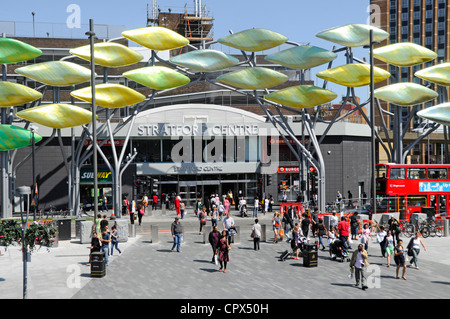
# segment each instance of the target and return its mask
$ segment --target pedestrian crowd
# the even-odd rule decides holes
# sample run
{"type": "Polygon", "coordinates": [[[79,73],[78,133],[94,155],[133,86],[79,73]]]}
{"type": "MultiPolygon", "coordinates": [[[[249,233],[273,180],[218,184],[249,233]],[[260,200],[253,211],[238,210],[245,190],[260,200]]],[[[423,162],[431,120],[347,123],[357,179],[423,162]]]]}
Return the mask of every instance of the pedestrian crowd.
{"type": "MultiPolygon", "coordinates": [[[[260,242],[262,234],[262,229],[258,217],[259,212],[264,214],[273,212],[272,223],[274,238],[273,243],[277,244],[281,241],[285,240],[290,243],[292,251],[290,258],[300,260],[303,245],[311,240],[311,235],[319,250],[325,251],[328,245],[330,260],[339,257],[347,258],[350,263],[350,273],[355,276],[357,286],[361,285],[363,290],[367,289],[366,270],[369,264],[369,247],[371,242],[376,241],[379,245],[382,257],[386,259],[386,266],[390,267],[393,261],[396,266],[396,278],[406,280],[407,260],[412,268],[419,269],[418,262],[418,257],[421,247],[426,248],[418,232],[405,247],[403,242],[399,237],[401,231],[399,223],[393,216],[389,221],[387,229],[381,226],[374,237],[372,233],[374,229],[367,223],[361,225],[359,215],[355,212],[350,216],[341,216],[335,211],[330,214],[327,227],[320,216],[317,207],[312,214],[304,213],[302,214],[292,206],[287,205],[287,210],[282,214],[273,210],[273,198],[269,195],[262,199],[254,196],[252,215],[255,219],[251,231],[255,251],[260,250],[260,242]],[[353,244],[356,248],[350,256],[353,244]]],[[[230,191],[221,197],[217,194],[211,194],[209,198],[197,200],[194,206],[194,212],[199,221],[199,231],[201,235],[209,217],[211,222],[212,230],[207,237],[212,249],[211,262],[221,266],[219,271],[227,272],[227,266],[230,259],[230,252],[236,233],[235,221],[230,212],[230,208],[233,204],[238,212],[238,216],[248,217],[247,201],[244,197],[234,198],[230,191]]],[[[99,214],[90,251],[105,251],[105,256],[112,255],[114,248],[121,254],[118,247],[117,232],[115,225],[110,232],[105,216],[101,219],[99,214]]],[[[171,232],[173,240],[172,251],[181,252],[181,244],[183,240],[183,227],[180,221],[185,215],[185,203],[175,194],[165,194],[161,195],[161,203],[166,204],[168,208],[176,210],[176,217],[171,226],[171,232]]],[[[157,206],[158,196],[154,194],[150,201],[145,194],[139,205],[133,210],[137,215],[140,225],[147,206],[151,203],[154,210],[157,206]]],[[[131,214],[128,201],[125,196],[123,204],[124,211],[131,214]]],[[[337,200],[341,200],[342,196],[338,191],[337,200]]],[[[135,218],[129,216],[133,223],[135,218]]]]}
{"type": "Polygon", "coordinates": [[[94,221],[93,236],[91,242],[88,266],[90,266],[91,262],[92,252],[104,252],[105,256],[105,264],[109,266],[109,256],[113,256],[114,250],[117,250],[120,256],[122,253],[119,247],[119,236],[117,226],[113,225],[111,229],[109,229],[109,223],[106,215],[98,214],[94,221]]]}

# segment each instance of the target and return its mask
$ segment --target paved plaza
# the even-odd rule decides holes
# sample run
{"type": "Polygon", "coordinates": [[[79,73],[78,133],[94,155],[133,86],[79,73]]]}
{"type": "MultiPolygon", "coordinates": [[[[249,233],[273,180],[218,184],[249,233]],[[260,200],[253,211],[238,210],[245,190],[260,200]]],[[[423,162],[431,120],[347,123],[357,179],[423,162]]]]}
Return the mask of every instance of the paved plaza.
{"type": "MultiPolygon", "coordinates": [[[[267,225],[267,242],[262,242],[260,251],[254,251],[250,234],[253,218],[233,217],[240,228],[240,242],[232,246],[227,274],[218,271],[219,267],[211,263],[212,251],[210,245],[203,242],[203,235],[199,234],[199,221],[191,212],[182,221],[185,231],[181,254],[171,250],[172,244],[170,225],[175,214],[172,210],[162,217],[161,211],[155,211],[152,216],[145,216],[141,226],[136,225],[136,236],[118,245],[124,254],[110,257],[110,262],[104,278],[90,278],[90,267],[86,266],[90,245],[80,243],[73,232],[72,240],[59,242],[57,247],[48,249],[44,247],[32,253],[31,260],[28,264],[28,299],[71,299],[144,299],[279,299],[328,298],[350,299],[363,298],[377,299],[448,298],[450,281],[448,272],[450,264],[450,237],[423,239],[428,251],[421,250],[419,257],[420,271],[408,267],[405,280],[395,280],[395,266],[386,267],[386,259],[381,258],[379,246],[373,241],[369,247],[369,259],[371,266],[368,271],[371,288],[365,291],[354,287],[354,279],[348,279],[349,263],[330,260],[328,250],[319,252],[318,266],[313,268],[304,267],[302,260],[287,260],[282,262],[277,259],[284,250],[291,250],[287,242],[273,243],[273,233],[271,229],[271,214],[260,215],[260,222],[267,225]],[[159,243],[152,243],[151,225],[159,225],[159,243]]],[[[1,246],[0,267],[0,292],[3,299],[22,299],[22,264],[20,248],[12,246],[6,250],[1,246]]]]}

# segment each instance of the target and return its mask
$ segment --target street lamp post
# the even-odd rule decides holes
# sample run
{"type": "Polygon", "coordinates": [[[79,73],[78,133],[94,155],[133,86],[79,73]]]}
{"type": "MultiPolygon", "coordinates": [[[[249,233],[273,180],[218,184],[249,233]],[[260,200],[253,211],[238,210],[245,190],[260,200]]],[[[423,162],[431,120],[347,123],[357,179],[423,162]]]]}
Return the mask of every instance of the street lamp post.
{"type": "Polygon", "coordinates": [[[90,51],[91,59],[90,57],[91,71],[91,83],[92,105],[92,134],[93,156],[93,160],[94,182],[94,217],[96,218],[98,211],[98,178],[97,155],[97,137],[96,133],[97,131],[96,114],[97,110],[96,110],[95,87],[95,70],[94,47],[94,38],[95,36],[93,19],[90,19],[90,31],[86,32],[86,35],[89,36],[90,42],[90,51]]]}
{"type": "Polygon", "coordinates": [[[370,54],[370,101],[371,123],[371,153],[372,185],[372,216],[376,214],[376,168],[375,170],[376,162],[376,154],[375,131],[375,113],[374,90],[374,65],[373,48],[374,44],[373,37],[373,30],[370,30],[369,40],[370,42],[369,46],[370,54]]]}
{"type": "Polygon", "coordinates": [[[31,188],[28,186],[22,186],[16,189],[16,194],[20,195],[20,209],[21,213],[22,231],[22,250],[23,272],[23,299],[27,299],[27,273],[28,251],[27,246],[25,242],[25,235],[27,227],[28,220],[29,214],[29,206],[30,202],[29,201],[31,193],[31,188]],[[23,199],[22,196],[27,196],[26,205],[26,218],[24,218],[24,210],[22,206],[23,199]]]}

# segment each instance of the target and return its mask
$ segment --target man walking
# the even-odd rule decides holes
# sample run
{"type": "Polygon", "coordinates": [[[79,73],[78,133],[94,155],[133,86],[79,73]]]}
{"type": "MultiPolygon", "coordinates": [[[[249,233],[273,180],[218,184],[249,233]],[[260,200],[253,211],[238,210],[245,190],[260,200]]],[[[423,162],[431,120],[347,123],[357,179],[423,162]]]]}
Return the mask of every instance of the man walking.
{"type": "Polygon", "coordinates": [[[338,224],[339,238],[344,244],[345,249],[347,250],[352,247],[348,247],[347,243],[349,234],[349,224],[347,221],[347,217],[345,216],[343,216],[341,220],[338,224]]]}
{"type": "Polygon", "coordinates": [[[179,220],[181,218],[177,215],[175,218],[175,220],[172,224],[171,227],[171,231],[174,242],[172,247],[171,250],[173,251],[175,247],[177,248],[177,252],[181,252],[181,241],[183,233],[183,228],[179,220]]]}
{"type": "Polygon", "coordinates": [[[102,235],[100,239],[101,245],[101,251],[105,253],[105,258],[106,266],[108,266],[109,262],[109,244],[111,240],[110,234],[106,228],[101,229],[102,235]]]}
{"type": "Polygon", "coordinates": [[[363,244],[359,244],[357,250],[353,252],[350,264],[351,272],[355,272],[356,287],[359,287],[360,281],[362,286],[362,290],[366,290],[368,288],[366,278],[366,269],[369,265],[368,259],[368,255],[367,251],[363,249],[363,244]]]}

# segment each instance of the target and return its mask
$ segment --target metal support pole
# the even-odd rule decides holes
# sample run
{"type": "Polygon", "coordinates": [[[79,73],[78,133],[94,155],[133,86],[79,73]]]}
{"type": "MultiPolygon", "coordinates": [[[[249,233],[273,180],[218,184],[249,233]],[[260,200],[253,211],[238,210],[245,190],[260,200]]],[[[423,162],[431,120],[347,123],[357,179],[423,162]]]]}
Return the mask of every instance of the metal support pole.
{"type": "Polygon", "coordinates": [[[91,57],[90,61],[91,67],[91,83],[92,105],[92,132],[93,154],[93,160],[94,182],[94,216],[97,216],[98,212],[98,183],[97,150],[97,122],[96,115],[97,111],[96,107],[95,90],[95,70],[94,47],[94,38],[95,36],[93,19],[90,19],[90,31],[85,34],[89,36],[90,42],[90,53],[91,57]]]}
{"type": "Polygon", "coordinates": [[[374,89],[374,65],[373,48],[374,44],[373,39],[373,30],[370,30],[370,103],[371,109],[370,107],[371,116],[370,121],[371,119],[371,153],[372,183],[372,216],[376,214],[376,168],[375,170],[376,162],[376,155],[375,132],[375,112],[374,89]]]}
{"type": "Polygon", "coordinates": [[[16,193],[20,195],[20,209],[21,213],[22,231],[22,250],[23,272],[23,299],[27,299],[27,273],[28,251],[27,246],[25,242],[25,235],[27,227],[28,220],[29,214],[29,208],[30,204],[29,199],[29,195],[31,195],[31,188],[27,186],[24,186],[17,188],[16,193]],[[22,195],[27,197],[26,205],[27,203],[26,214],[26,218],[24,218],[24,213],[22,207],[23,198],[22,195]]]}

